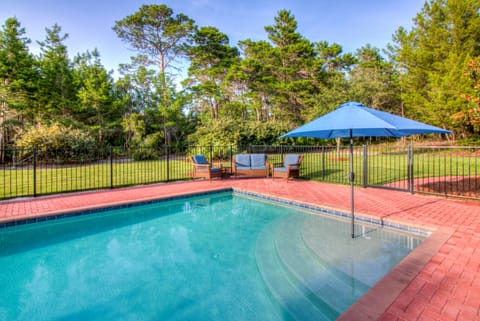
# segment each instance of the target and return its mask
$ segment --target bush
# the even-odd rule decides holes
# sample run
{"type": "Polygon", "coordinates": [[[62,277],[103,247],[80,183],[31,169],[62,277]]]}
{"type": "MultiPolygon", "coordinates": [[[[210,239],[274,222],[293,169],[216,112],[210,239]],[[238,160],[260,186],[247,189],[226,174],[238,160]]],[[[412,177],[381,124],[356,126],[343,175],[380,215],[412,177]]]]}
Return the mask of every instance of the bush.
{"type": "Polygon", "coordinates": [[[275,121],[277,122],[272,121],[262,122],[251,121],[249,122],[245,122],[242,127],[241,138],[241,145],[247,146],[248,145],[279,145],[280,143],[279,137],[289,131],[289,125],[286,123],[275,121]]]}
{"type": "Polygon", "coordinates": [[[189,136],[189,142],[191,145],[210,146],[227,146],[236,145],[240,142],[241,123],[230,118],[226,118],[224,119],[212,119],[198,127],[197,131],[189,136]]]}
{"type": "Polygon", "coordinates": [[[195,133],[189,136],[189,141],[190,145],[205,146],[212,146],[213,158],[221,157],[220,153],[227,147],[233,146],[233,153],[239,152],[236,149],[237,146],[262,145],[278,145],[282,142],[277,138],[289,131],[289,125],[286,123],[269,121],[265,122],[249,121],[241,122],[228,118],[224,118],[216,120],[211,120],[199,127],[195,133]]]}
{"type": "Polygon", "coordinates": [[[79,129],[74,129],[58,123],[54,123],[50,125],[39,124],[19,133],[16,138],[16,147],[28,149],[35,147],[40,150],[68,148],[73,149],[83,149],[95,147],[95,140],[86,132],[79,129]]]}
{"type": "Polygon", "coordinates": [[[69,127],[67,127],[59,123],[54,123],[49,125],[43,124],[39,124],[19,133],[16,138],[15,142],[17,147],[27,150],[33,150],[35,147],[39,153],[45,156],[51,156],[53,155],[60,160],[70,159],[74,159],[76,153],[72,152],[72,150],[87,150],[95,147],[95,141],[87,132],[69,127]],[[66,150],[64,152],[59,154],[54,151],[60,149],[66,150]]]}
{"type": "Polygon", "coordinates": [[[160,157],[158,151],[153,148],[147,147],[140,147],[138,148],[134,148],[132,151],[132,156],[133,160],[137,161],[156,160],[160,157]]]}

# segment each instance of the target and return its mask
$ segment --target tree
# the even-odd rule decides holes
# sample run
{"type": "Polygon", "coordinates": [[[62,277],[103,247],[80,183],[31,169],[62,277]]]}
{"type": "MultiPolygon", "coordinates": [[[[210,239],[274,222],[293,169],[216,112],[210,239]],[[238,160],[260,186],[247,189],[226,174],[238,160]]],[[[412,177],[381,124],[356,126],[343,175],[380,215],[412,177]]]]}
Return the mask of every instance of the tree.
{"type": "Polygon", "coordinates": [[[155,120],[151,122],[153,128],[161,127],[164,133],[165,142],[170,144],[173,127],[177,127],[173,123],[179,117],[183,106],[179,107],[178,102],[175,98],[175,89],[171,82],[171,78],[167,74],[167,69],[173,66],[173,62],[185,53],[186,47],[195,28],[194,21],[184,14],[174,15],[172,9],[164,5],[143,5],[137,12],[115,23],[113,29],[122,40],[130,44],[138,53],[133,59],[133,67],[139,67],[138,72],[133,72],[136,76],[141,89],[145,94],[150,93],[149,100],[157,109],[146,108],[144,113],[147,133],[149,128],[148,118],[155,120]],[[152,65],[158,68],[158,76],[153,75],[147,67],[152,65]],[[156,119],[160,119],[161,124],[157,123],[156,119]]]}
{"type": "Polygon", "coordinates": [[[274,58],[276,59],[275,66],[271,71],[275,78],[275,91],[278,93],[272,98],[272,102],[277,107],[272,112],[280,119],[287,119],[292,118],[296,120],[301,120],[304,110],[314,106],[314,101],[312,98],[316,93],[316,89],[310,78],[312,74],[313,63],[315,59],[315,54],[314,45],[297,32],[297,23],[294,16],[287,10],[280,10],[274,19],[276,24],[264,27],[269,39],[275,47],[272,53],[274,58]]]}
{"type": "Polygon", "coordinates": [[[157,77],[156,72],[143,66],[138,66],[138,68],[131,70],[126,70],[122,69],[121,72],[124,75],[117,81],[116,86],[118,89],[123,91],[123,95],[129,99],[126,103],[129,107],[126,109],[127,113],[136,112],[140,114],[144,114],[148,111],[156,108],[156,97],[153,92],[154,90],[153,86],[154,78],[157,77]]]}
{"type": "Polygon", "coordinates": [[[182,133],[182,130],[186,130],[185,116],[183,112],[186,104],[186,96],[181,92],[177,92],[176,88],[171,79],[167,78],[167,82],[165,84],[156,78],[153,83],[155,91],[157,94],[157,109],[160,119],[159,124],[163,130],[164,142],[167,145],[171,145],[173,141],[177,145],[181,145],[181,143],[187,133],[182,133]]]}
{"type": "Polygon", "coordinates": [[[97,141],[100,145],[104,144],[106,140],[115,129],[116,127],[120,126],[120,120],[122,113],[117,104],[114,104],[113,97],[113,79],[111,75],[102,65],[100,59],[100,55],[96,49],[91,52],[87,51],[86,53],[79,55],[75,58],[77,79],[79,88],[77,94],[80,104],[77,117],[82,122],[92,131],[96,133],[97,141]]]}
{"type": "Polygon", "coordinates": [[[389,51],[401,73],[400,82],[406,115],[419,120],[431,123],[440,127],[453,128],[451,115],[465,109],[467,102],[460,97],[460,93],[469,93],[471,90],[468,77],[464,72],[470,58],[480,55],[480,17],[479,13],[480,4],[479,0],[434,0],[425,3],[423,8],[414,20],[414,26],[410,32],[400,27],[394,35],[395,45],[389,46],[389,51]]]}
{"type": "Polygon", "coordinates": [[[379,49],[366,45],[356,51],[357,62],[349,72],[349,85],[350,83],[349,96],[350,100],[361,102],[376,109],[395,113],[401,116],[402,112],[398,82],[398,76],[392,64],[384,59],[380,54],[379,49]]]}
{"type": "Polygon", "coordinates": [[[0,155],[3,160],[5,146],[8,142],[8,138],[13,138],[14,132],[14,123],[20,124],[22,120],[33,122],[34,115],[33,100],[33,96],[37,74],[34,60],[28,49],[29,39],[23,36],[25,32],[16,18],[8,18],[0,31],[0,155]]]}
{"type": "Polygon", "coordinates": [[[73,72],[72,63],[68,56],[67,47],[62,43],[68,38],[68,34],[61,34],[61,27],[55,23],[51,29],[46,28],[46,39],[42,42],[38,42],[41,52],[39,58],[40,76],[37,94],[37,98],[39,105],[39,116],[42,120],[51,119],[58,119],[63,120],[71,117],[77,103],[76,94],[77,88],[74,87],[73,72]]]}
{"type": "Polygon", "coordinates": [[[304,120],[309,121],[333,110],[340,104],[345,102],[345,100],[349,100],[348,83],[345,76],[356,61],[355,57],[349,53],[343,53],[343,47],[336,43],[329,44],[326,40],[315,43],[316,60],[314,60],[310,78],[316,89],[316,94],[314,98],[314,105],[304,111],[304,120]]]}
{"type": "Polygon", "coordinates": [[[467,138],[475,135],[477,139],[480,138],[480,56],[470,61],[466,72],[471,80],[471,87],[473,88],[473,92],[469,94],[464,93],[460,96],[468,102],[466,108],[452,115],[452,118],[456,126],[457,130],[462,138],[467,138]]]}
{"type": "Polygon", "coordinates": [[[126,115],[122,119],[121,123],[126,136],[125,139],[125,147],[129,148],[132,144],[137,145],[145,133],[145,129],[144,122],[139,116],[139,114],[134,112],[126,115]]]}
{"type": "Polygon", "coordinates": [[[217,120],[220,116],[220,106],[225,104],[226,95],[223,88],[226,75],[232,65],[238,63],[239,54],[237,49],[229,46],[229,40],[227,36],[214,27],[202,27],[193,35],[193,44],[187,49],[187,54],[191,61],[188,71],[189,78],[185,81],[190,87],[196,104],[200,106],[201,111],[207,111],[211,112],[211,117],[217,120]]]}
{"type": "Polygon", "coordinates": [[[167,69],[178,56],[184,53],[184,45],[188,42],[190,34],[195,30],[194,21],[184,14],[178,14],[174,16],[172,9],[163,4],[161,5],[142,5],[140,9],[135,13],[115,23],[113,29],[122,40],[130,44],[134,50],[138,50],[138,54],[134,59],[135,63],[146,66],[156,65],[159,69],[161,80],[166,85],[166,78],[165,73],[167,69]]]}
{"type": "Polygon", "coordinates": [[[117,81],[116,88],[122,92],[121,96],[124,100],[123,104],[126,108],[124,117],[129,118],[131,114],[137,114],[139,121],[143,122],[144,129],[141,135],[136,137],[144,138],[151,143],[152,147],[158,146],[157,142],[163,140],[163,143],[169,144],[173,141],[179,142],[182,138],[182,131],[184,123],[184,117],[183,110],[185,103],[183,95],[176,91],[175,87],[171,80],[167,77],[166,83],[167,87],[163,88],[163,83],[158,74],[153,70],[140,66],[136,70],[130,71],[122,78],[117,81]]]}

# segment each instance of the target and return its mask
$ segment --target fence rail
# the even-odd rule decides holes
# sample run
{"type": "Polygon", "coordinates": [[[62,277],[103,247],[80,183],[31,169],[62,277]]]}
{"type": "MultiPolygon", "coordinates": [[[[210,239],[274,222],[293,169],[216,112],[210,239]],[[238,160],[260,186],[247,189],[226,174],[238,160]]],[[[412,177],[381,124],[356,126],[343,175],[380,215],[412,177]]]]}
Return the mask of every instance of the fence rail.
{"type": "MultiPolygon", "coordinates": [[[[139,148],[127,150],[123,148],[84,149],[80,150],[62,149],[13,149],[5,150],[0,161],[0,200],[60,193],[111,188],[191,179],[192,167],[186,156],[194,154],[204,154],[209,160],[231,167],[232,155],[239,153],[266,153],[270,162],[280,162],[284,153],[296,153],[304,155],[300,173],[301,178],[340,184],[349,184],[348,178],[350,153],[348,147],[316,146],[252,146],[193,146],[179,152],[168,146],[159,149],[147,148],[139,148]]],[[[436,147],[414,146],[365,146],[354,146],[353,158],[354,160],[355,184],[364,187],[384,188],[454,197],[480,199],[480,147],[436,147]]]]}

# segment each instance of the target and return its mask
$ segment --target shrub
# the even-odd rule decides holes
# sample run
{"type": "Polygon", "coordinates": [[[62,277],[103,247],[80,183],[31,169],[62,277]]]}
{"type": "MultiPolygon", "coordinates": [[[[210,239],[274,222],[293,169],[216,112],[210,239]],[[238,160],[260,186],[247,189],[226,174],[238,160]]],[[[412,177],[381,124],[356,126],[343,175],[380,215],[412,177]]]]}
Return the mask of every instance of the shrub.
{"type": "Polygon", "coordinates": [[[263,122],[252,121],[248,122],[245,122],[242,127],[241,138],[241,145],[276,145],[280,144],[279,137],[289,131],[289,126],[287,123],[275,121],[269,121],[263,122]]]}
{"type": "Polygon", "coordinates": [[[132,151],[132,156],[133,160],[137,161],[156,160],[160,157],[158,151],[153,148],[147,147],[137,147],[139,148],[134,148],[132,151]]]}
{"type": "MultiPolygon", "coordinates": [[[[62,160],[75,158],[76,153],[72,152],[74,150],[87,150],[95,147],[95,141],[87,132],[69,127],[67,127],[57,122],[49,125],[43,124],[39,124],[19,133],[16,138],[16,146],[24,149],[28,151],[36,148],[39,153],[45,156],[50,156],[54,155],[57,159],[62,160]],[[53,151],[60,149],[66,150],[62,153],[57,153],[53,151]]],[[[27,152],[28,154],[32,152],[27,152]]]]}
{"type": "MultiPolygon", "coordinates": [[[[224,118],[216,120],[211,120],[199,127],[195,133],[189,136],[190,145],[205,146],[212,146],[212,153],[214,158],[222,157],[225,158],[221,153],[225,153],[226,147],[233,147],[232,153],[238,153],[237,146],[262,145],[277,145],[282,142],[277,138],[289,131],[289,124],[281,122],[268,121],[266,122],[248,121],[242,122],[228,118],[224,118]]],[[[189,151],[190,154],[195,151],[189,151]]]]}

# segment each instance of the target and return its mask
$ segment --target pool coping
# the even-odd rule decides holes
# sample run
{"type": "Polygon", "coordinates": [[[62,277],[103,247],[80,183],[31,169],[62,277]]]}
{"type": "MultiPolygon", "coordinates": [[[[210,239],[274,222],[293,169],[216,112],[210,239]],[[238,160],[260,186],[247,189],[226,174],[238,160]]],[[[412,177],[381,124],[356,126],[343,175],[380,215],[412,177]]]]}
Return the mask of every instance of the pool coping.
{"type": "Polygon", "coordinates": [[[225,192],[231,192],[233,188],[217,188],[217,189],[179,194],[168,195],[156,198],[148,197],[143,199],[118,201],[113,204],[107,203],[108,204],[95,205],[83,207],[72,208],[65,210],[57,210],[48,212],[44,212],[39,214],[27,215],[20,217],[12,217],[0,218],[0,229],[8,227],[35,223],[40,222],[72,217],[98,213],[113,209],[125,208],[160,202],[199,196],[225,192]]]}

